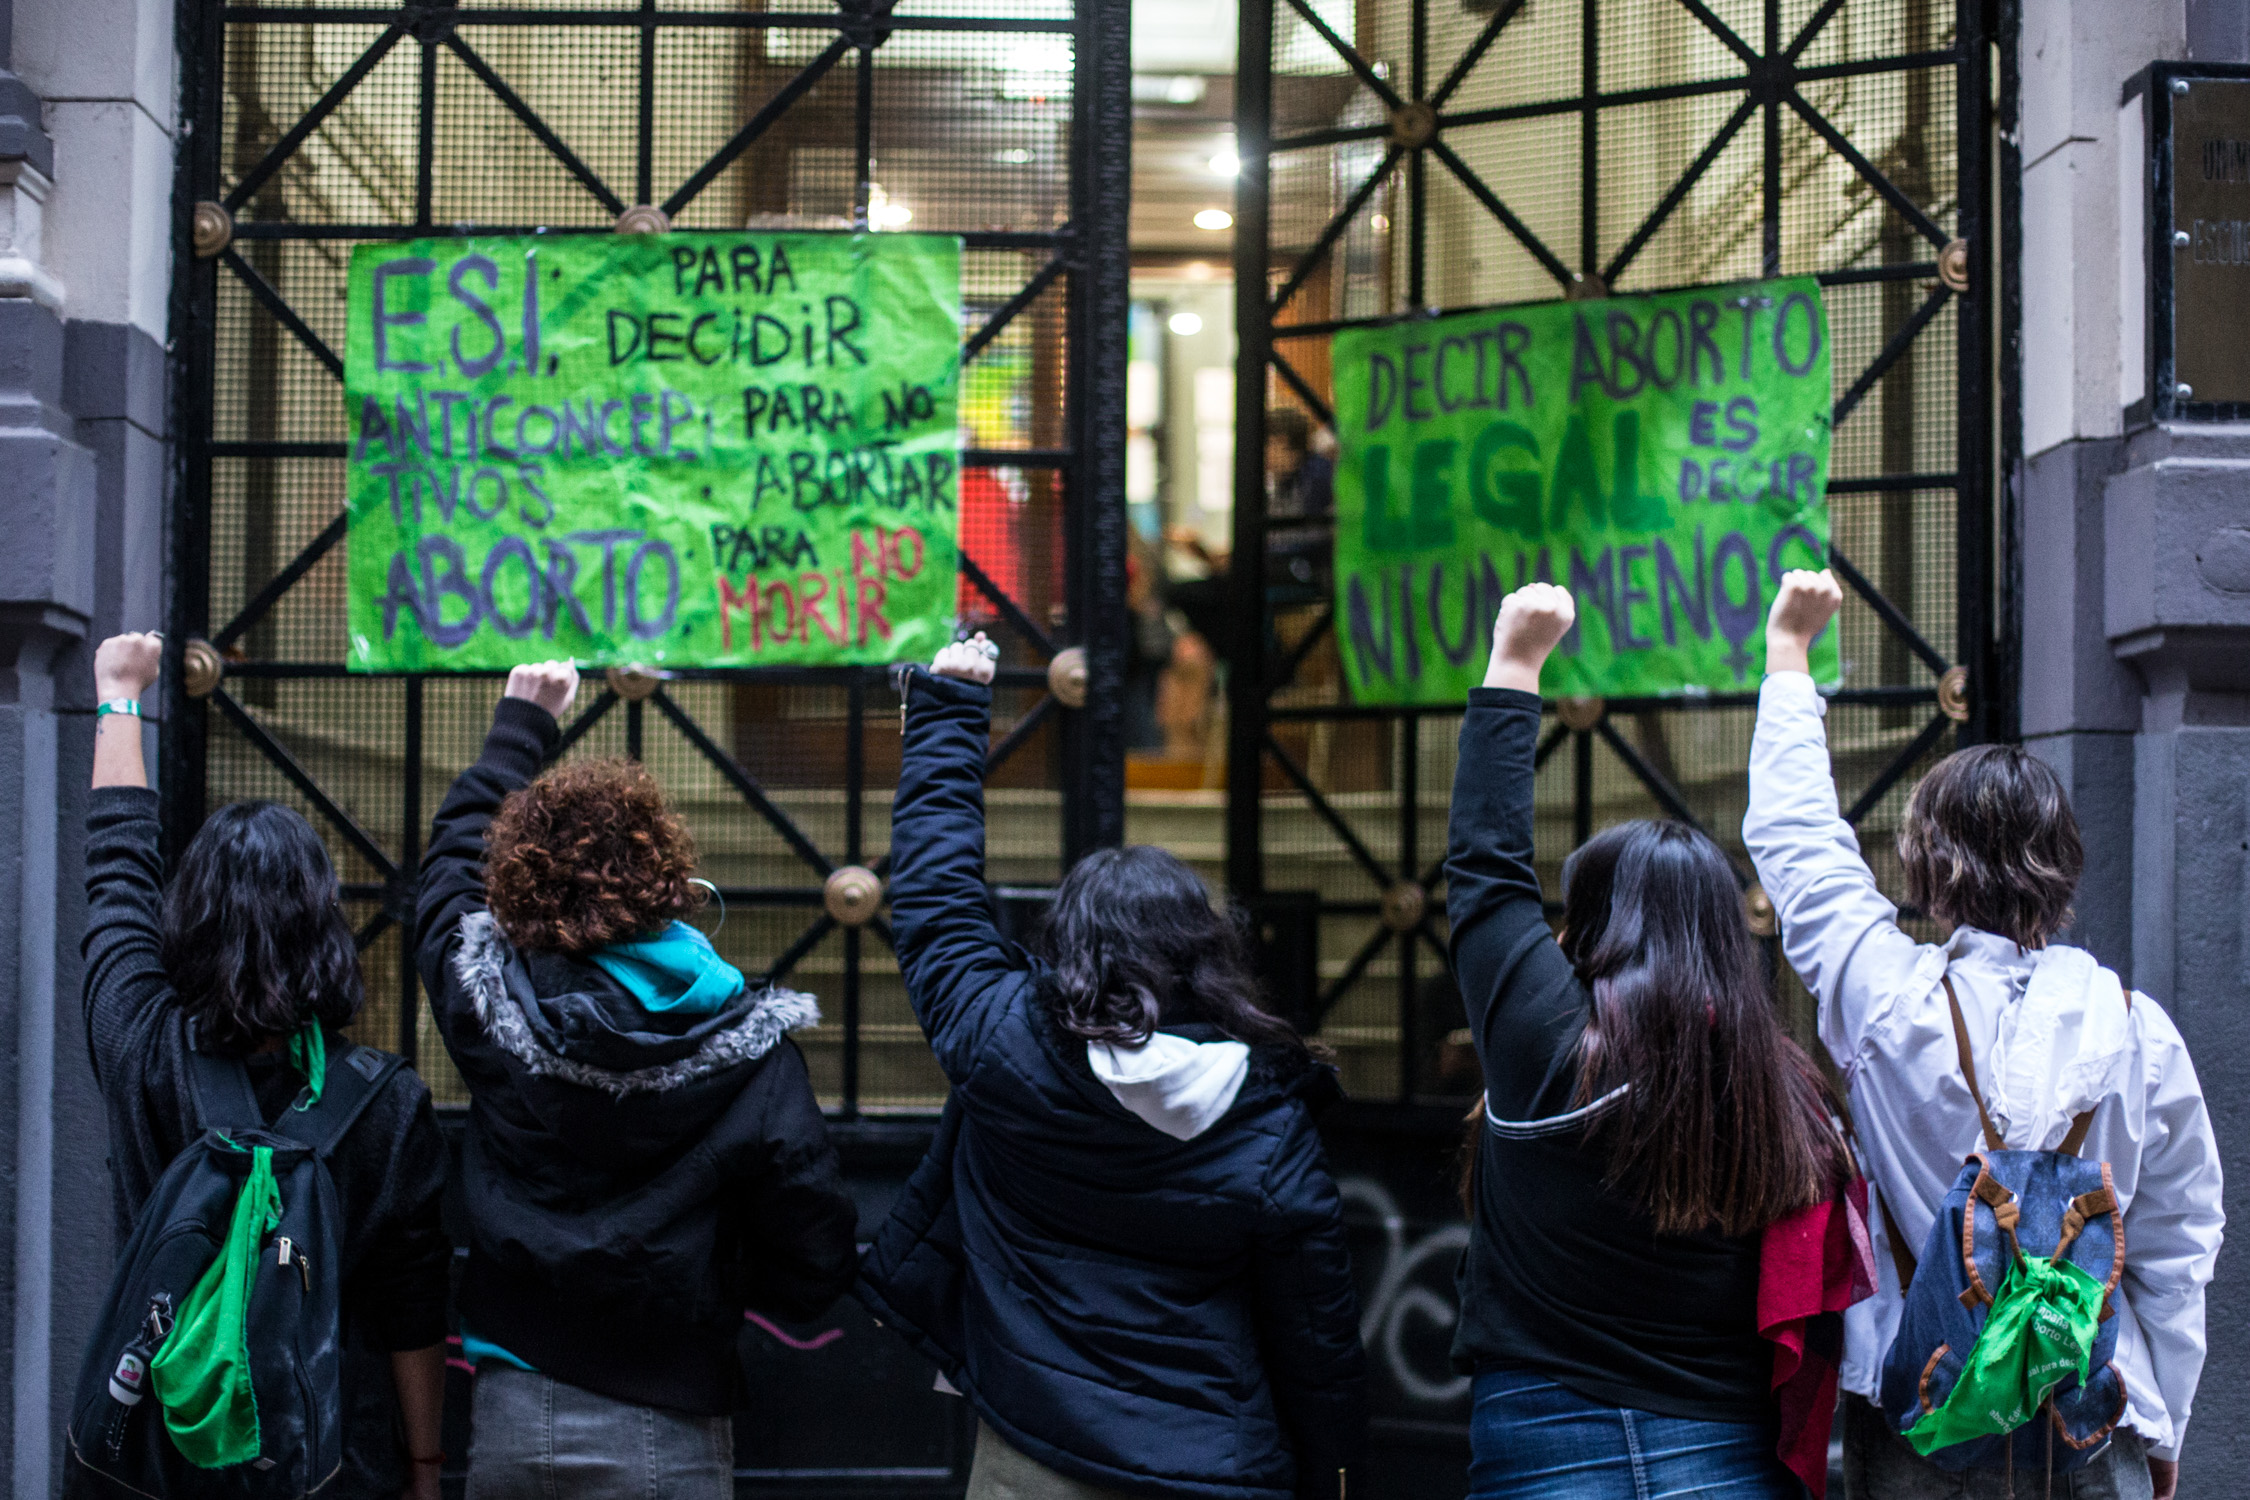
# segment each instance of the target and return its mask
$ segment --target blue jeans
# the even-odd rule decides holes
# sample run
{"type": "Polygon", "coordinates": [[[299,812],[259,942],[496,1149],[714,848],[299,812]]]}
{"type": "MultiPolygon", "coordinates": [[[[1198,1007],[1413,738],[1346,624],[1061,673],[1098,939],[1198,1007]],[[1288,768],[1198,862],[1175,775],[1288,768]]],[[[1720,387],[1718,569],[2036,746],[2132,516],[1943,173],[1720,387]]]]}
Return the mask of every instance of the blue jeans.
{"type": "Polygon", "coordinates": [[[619,1401],[487,1358],[479,1364],[473,1385],[471,1438],[466,1493],[469,1500],[732,1500],[733,1436],[730,1418],[698,1416],[619,1401]]]}
{"type": "Polygon", "coordinates": [[[1470,1500],[1666,1500],[1691,1496],[1724,1497],[1728,1500],[1800,1500],[1804,1489],[1774,1454],[1774,1434],[1764,1425],[1681,1419],[1596,1402],[1529,1370],[1505,1369],[1482,1372],[1474,1381],[1471,1432],[1470,1500]]]}

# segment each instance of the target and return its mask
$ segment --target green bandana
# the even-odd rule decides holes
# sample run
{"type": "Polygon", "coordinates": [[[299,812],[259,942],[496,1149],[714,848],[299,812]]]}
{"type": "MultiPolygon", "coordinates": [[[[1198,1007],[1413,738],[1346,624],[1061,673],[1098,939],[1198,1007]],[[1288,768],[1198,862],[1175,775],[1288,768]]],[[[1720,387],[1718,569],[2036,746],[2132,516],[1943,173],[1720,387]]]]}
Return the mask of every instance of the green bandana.
{"type": "Polygon", "coordinates": [[[2024,1425],[2068,1375],[2085,1381],[2104,1296],[2104,1285],[2070,1261],[2018,1255],[1957,1380],[1941,1406],[1923,1416],[1905,1435],[1921,1455],[1984,1436],[2007,1434],[2024,1425]]]}
{"type": "Polygon", "coordinates": [[[210,1469],[247,1462],[260,1456],[260,1437],[245,1329],[246,1317],[265,1235],[278,1224],[283,1210],[268,1147],[253,1147],[251,1169],[237,1198],[228,1234],[220,1255],[184,1300],[172,1332],[150,1363],[151,1382],[176,1449],[193,1465],[210,1469]]]}
{"type": "Polygon", "coordinates": [[[292,1066],[307,1080],[305,1098],[294,1107],[301,1111],[318,1103],[324,1087],[326,1067],[325,1037],[319,1022],[315,1020],[306,1023],[290,1036],[287,1053],[292,1066]]]}

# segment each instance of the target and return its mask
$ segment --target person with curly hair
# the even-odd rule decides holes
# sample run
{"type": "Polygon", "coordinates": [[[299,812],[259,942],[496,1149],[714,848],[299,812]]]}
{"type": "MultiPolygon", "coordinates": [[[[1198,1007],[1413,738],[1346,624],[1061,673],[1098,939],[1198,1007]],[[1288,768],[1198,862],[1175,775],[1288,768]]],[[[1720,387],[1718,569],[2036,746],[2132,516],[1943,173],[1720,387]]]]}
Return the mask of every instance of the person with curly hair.
{"type": "Polygon", "coordinates": [[[465,1354],[476,1370],[468,1484],[470,1500],[547,1496],[732,1496],[732,1413],[746,1397],[736,1343],[747,1309],[790,1321],[815,1317],[850,1285],[856,1268],[856,1217],[800,1053],[786,1034],[819,1021],[812,996],[749,983],[684,918],[698,903],[693,839],[649,772],[631,760],[588,760],[545,770],[578,683],[575,667],[558,661],[513,670],[479,760],[457,780],[436,816],[420,886],[415,953],[449,1053],[472,1097],[461,1171],[470,1250],[457,1298],[465,1354]]]}

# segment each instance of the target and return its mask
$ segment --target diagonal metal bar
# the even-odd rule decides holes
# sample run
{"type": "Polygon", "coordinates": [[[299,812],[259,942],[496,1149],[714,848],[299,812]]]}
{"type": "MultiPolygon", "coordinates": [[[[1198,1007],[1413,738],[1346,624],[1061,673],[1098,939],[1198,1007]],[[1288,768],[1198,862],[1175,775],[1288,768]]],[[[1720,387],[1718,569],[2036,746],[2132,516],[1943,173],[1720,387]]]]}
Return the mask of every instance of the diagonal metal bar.
{"type": "Polygon", "coordinates": [[[1845,820],[1855,826],[1912,767],[1921,757],[1929,751],[1953,724],[1951,719],[1941,716],[1933,720],[1884,770],[1861,794],[1845,814],[1845,820]]]}
{"type": "Polygon", "coordinates": [[[1339,976],[1318,999],[1314,1013],[1310,1018],[1312,1030],[1317,1032],[1327,1015],[1350,987],[1358,980],[1375,957],[1395,936],[1388,928],[1378,923],[1372,936],[1353,957],[1339,976]]]}
{"type": "Polygon", "coordinates": [[[622,700],[614,690],[606,688],[573,721],[562,733],[547,759],[550,764],[569,751],[588,733],[622,700]]]}
{"type": "Polygon", "coordinates": [[[212,644],[223,653],[249,630],[315,565],[345,537],[347,517],[340,512],[293,560],[261,589],[212,640],[212,644]]]}
{"type": "Polygon", "coordinates": [[[1567,742],[1572,732],[1567,724],[1558,722],[1536,749],[1533,766],[1535,772],[1543,767],[1546,762],[1560,746],[1567,742]]]}
{"type": "Polygon", "coordinates": [[[343,377],[343,362],[287,303],[270,283],[231,246],[222,253],[222,259],[251,292],[296,339],[340,381],[343,377]]]}
{"type": "Polygon", "coordinates": [[[1356,50],[1339,36],[1306,0],[1289,0],[1290,6],[1335,52],[1370,90],[1391,110],[1398,110],[1405,102],[1356,50]]]}
{"type": "Polygon", "coordinates": [[[1864,157],[1841,132],[1798,94],[1791,90],[1786,99],[1795,112],[1819,135],[1915,229],[1934,245],[1943,248],[1952,238],[1883,173],[1864,157]]]}
{"type": "Polygon", "coordinates": [[[1458,156],[1449,145],[1439,139],[1433,139],[1427,149],[1445,164],[1462,186],[1485,207],[1564,288],[1574,282],[1573,274],[1530,228],[1520,220],[1458,156]]]}
{"type": "Polygon", "coordinates": [[[991,601],[1005,619],[1043,654],[1053,656],[1058,651],[1051,637],[1037,626],[1015,601],[996,585],[972,557],[964,551],[958,554],[961,569],[973,585],[991,601]]]}
{"type": "Polygon", "coordinates": [[[1041,697],[1030,710],[1023,714],[1002,738],[990,747],[984,761],[983,774],[988,778],[1020,749],[1048,716],[1057,701],[1051,693],[1041,697]]]}
{"type": "Polygon", "coordinates": [[[355,947],[357,951],[364,952],[391,924],[392,919],[387,913],[379,911],[354,935],[355,947]]]}
{"type": "Polygon", "coordinates": [[[1908,349],[1923,329],[1953,295],[1950,288],[1939,282],[1907,321],[1896,330],[1874,359],[1832,408],[1831,428],[1840,426],[1877,382],[1908,349]]]}
{"type": "Polygon", "coordinates": [[[1925,639],[1911,622],[1889,601],[1831,541],[1829,557],[1830,566],[1842,575],[1846,583],[1865,600],[1881,621],[1921,659],[1933,674],[1943,676],[1951,664],[1925,639]]]}
{"type": "Polygon", "coordinates": [[[1792,64],[1816,38],[1826,24],[1843,6],[1845,0],[1824,0],[1823,4],[1804,25],[1784,53],[1785,59],[1792,64]]]}
{"type": "Polygon", "coordinates": [[[1413,929],[1440,959],[1449,977],[1453,976],[1450,954],[1445,943],[1441,941],[1437,935],[1432,918],[1427,917],[1413,929]]]}
{"type": "Polygon", "coordinates": [[[1614,287],[1618,278],[1667,221],[1674,211],[1758,108],[1758,101],[1752,97],[1745,99],[1714,135],[1701,154],[1684,170],[1683,174],[1601,273],[1604,284],[1614,287]]]}
{"type": "Polygon", "coordinates": [[[1020,290],[990,316],[963,346],[960,358],[963,366],[974,360],[1016,317],[1028,308],[1068,267],[1064,255],[1058,254],[1051,258],[1020,290]]]}
{"type": "Polygon", "coordinates": [[[1331,219],[1313,245],[1298,262],[1269,306],[1269,322],[1278,315],[1316,269],[1375,191],[1384,182],[1403,154],[1403,150],[1394,144],[1388,148],[1382,160],[1331,219]]]}
{"type": "Polygon", "coordinates": [[[1704,27],[1754,70],[1764,61],[1758,52],[1700,0],[1681,0],[1682,5],[1702,23],[1704,27]]]}
{"type": "Polygon", "coordinates": [[[1319,817],[1326,822],[1380,889],[1388,889],[1396,878],[1366,847],[1356,833],[1312,783],[1308,775],[1275,740],[1269,730],[1261,735],[1264,748],[1308,802],[1319,817]]]}
{"type": "Polygon", "coordinates": [[[1268,361],[1282,379],[1318,418],[1323,425],[1334,428],[1335,420],[1333,410],[1279,352],[1269,348],[1268,361]]]}
{"type": "Polygon", "coordinates": [[[779,955],[760,977],[761,983],[776,984],[784,978],[838,925],[833,917],[823,913],[786,949],[779,955]]]}
{"type": "Polygon", "coordinates": [[[767,821],[797,856],[826,878],[835,868],[787,814],[772,802],[759,784],[732,755],[710,739],[706,731],[660,686],[648,701],[653,703],[692,746],[712,764],[754,810],[767,821]]]}
{"type": "Polygon", "coordinates": [[[221,200],[230,213],[237,212],[297,150],[306,138],[333,112],[362,80],[407,33],[403,21],[392,23],[236,184],[221,200]]]}
{"type": "Polygon", "coordinates": [[[1478,37],[1460,57],[1427,102],[1433,110],[1440,110],[1497,39],[1499,34],[1526,5],[1529,0],[1503,0],[1478,37]]]}
{"type": "Polygon", "coordinates": [[[460,60],[581,184],[612,214],[622,214],[627,206],[603,181],[486,62],[456,31],[447,36],[446,44],[460,60]]]}
{"type": "Polygon", "coordinates": [[[1681,793],[1618,732],[1606,714],[1595,726],[1595,733],[1643,784],[1670,816],[1708,834],[1709,830],[1687,805],[1681,793]]]}
{"type": "Polygon", "coordinates": [[[769,129],[854,48],[847,36],[839,36],[759,108],[734,136],[661,205],[667,217],[675,217],[769,129]]]}
{"type": "Polygon", "coordinates": [[[1269,695],[1289,686],[1307,658],[1334,626],[1334,608],[1332,603],[1324,609],[1281,665],[1268,690],[1269,695]]]}
{"type": "Polygon", "coordinates": [[[399,873],[396,863],[354,819],[322,789],[285,746],[253,718],[242,705],[221,688],[212,692],[209,702],[217,704],[248,742],[271,762],[300,794],[389,882],[396,879],[399,873]]]}

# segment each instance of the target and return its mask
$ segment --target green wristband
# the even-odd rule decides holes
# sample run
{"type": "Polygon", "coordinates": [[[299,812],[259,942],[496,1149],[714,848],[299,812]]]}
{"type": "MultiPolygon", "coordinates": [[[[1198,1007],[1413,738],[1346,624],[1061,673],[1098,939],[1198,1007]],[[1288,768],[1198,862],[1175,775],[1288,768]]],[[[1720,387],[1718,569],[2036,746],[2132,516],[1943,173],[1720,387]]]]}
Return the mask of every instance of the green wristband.
{"type": "Polygon", "coordinates": [[[122,698],[100,702],[96,710],[96,719],[113,714],[129,715],[136,718],[142,718],[141,705],[137,699],[122,698]]]}

